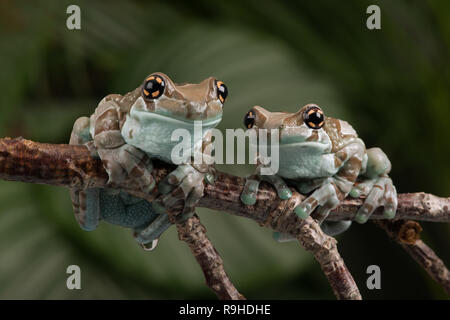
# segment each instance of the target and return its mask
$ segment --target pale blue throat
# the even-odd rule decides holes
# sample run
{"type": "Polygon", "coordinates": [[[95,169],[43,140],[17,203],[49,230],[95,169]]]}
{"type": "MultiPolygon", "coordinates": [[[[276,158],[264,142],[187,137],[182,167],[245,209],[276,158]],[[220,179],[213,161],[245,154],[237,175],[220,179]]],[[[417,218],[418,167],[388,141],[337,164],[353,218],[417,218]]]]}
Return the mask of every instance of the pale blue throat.
{"type": "Polygon", "coordinates": [[[222,118],[221,114],[213,118],[195,121],[201,124],[201,133],[194,135],[194,120],[182,119],[164,114],[139,110],[131,108],[130,113],[127,117],[122,129],[122,135],[127,143],[139,148],[147,153],[152,157],[156,157],[167,162],[171,162],[171,156],[172,150],[181,140],[172,141],[172,135],[176,129],[183,129],[178,132],[183,132],[190,137],[190,144],[192,150],[200,144],[208,131],[218,125],[222,118]]]}

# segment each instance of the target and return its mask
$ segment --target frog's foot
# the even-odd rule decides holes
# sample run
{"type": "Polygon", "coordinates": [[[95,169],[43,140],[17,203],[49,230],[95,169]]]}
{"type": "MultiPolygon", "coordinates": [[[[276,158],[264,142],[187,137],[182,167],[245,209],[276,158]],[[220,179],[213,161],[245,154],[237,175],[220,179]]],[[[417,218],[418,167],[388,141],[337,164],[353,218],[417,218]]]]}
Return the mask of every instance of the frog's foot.
{"type": "Polygon", "coordinates": [[[385,218],[390,219],[394,218],[397,210],[397,193],[391,179],[387,176],[383,176],[375,179],[370,179],[361,183],[354,187],[351,193],[352,196],[366,196],[364,203],[357,212],[355,219],[358,223],[365,223],[373,212],[379,207],[384,206],[384,211],[383,213],[385,218]]]}
{"type": "Polygon", "coordinates": [[[259,187],[260,182],[257,176],[250,176],[248,177],[247,177],[245,185],[242,193],[240,197],[241,201],[246,205],[254,205],[256,202],[256,198],[259,187]]]}
{"type": "Polygon", "coordinates": [[[158,243],[160,237],[162,233],[166,231],[172,224],[169,220],[169,216],[166,214],[159,214],[156,219],[152,221],[150,225],[143,229],[135,229],[133,235],[136,241],[140,244],[143,249],[147,251],[151,251],[155,249],[158,243]]]}
{"type": "Polygon", "coordinates": [[[352,222],[352,221],[347,220],[345,221],[325,221],[321,224],[321,228],[324,233],[330,236],[334,236],[340,234],[344,232],[351,226],[352,222]]]}
{"type": "Polygon", "coordinates": [[[367,180],[360,182],[356,182],[353,187],[349,194],[349,196],[353,197],[354,198],[358,198],[361,196],[367,197],[367,196],[373,188],[374,185],[377,180],[378,179],[367,179],[367,180]]]}
{"type": "Polygon", "coordinates": [[[77,221],[82,229],[86,231],[91,231],[96,229],[98,225],[100,218],[101,214],[98,200],[99,196],[100,190],[96,188],[86,189],[87,190],[71,188],[70,191],[71,199],[76,221],[77,221]]]}
{"type": "Polygon", "coordinates": [[[260,181],[264,181],[274,186],[277,192],[278,197],[283,200],[289,199],[292,195],[291,191],[285,182],[280,176],[276,175],[254,175],[247,178],[245,186],[243,191],[240,197],[242,202],[247,205],[254,205],[256,202],[256,197],[258,192],[259,186],[260,181]]]}
{"type": "Polygon", "coordinates": [[[122,188],[128,188],[133,189],[137,187],[144,192],[150,192],[155,186],[155,181],[151,173],[153,169],[152,160],[143,151],[129,144],[125,144],[119,147],[110,149],[99,149],[97,150],[100,157],[109,176],[108,184],[115,186],[119,186],[122,188]]]}
{"type": "Polygon", "coordinates": [[[141,245],[142,248],[146,251],[152,251],[156,248],[159,241],[159,239],[155,239],[148,243],[142,244],[141,245]]]}
{"type": "Polygon", "coordinates": [[[321,187],[316,190],[299,205],[293,209],[297,216],[303,219],[305,219],[309,216],[315,211],[316,217],[320,222],[326,219],[330,211],[338,206],[340,202],[336,188],[335,184],[327,180],[321,187]]]}
{"type": "Polygon", "coordinates": [[[210,172],[202,173],[188,163],[177,167],[174,171],[169,174],[159,183],[158,187],[162,195],[153,202],[154,210],[160,213],[167,213],[170,211],[179,211],[180,203],[184,203],[181,210],[180,220],[185,220],[193,215],[198,200],[203,196],[204,188],[204,180],[209,181],[213,179],[210,172]]]}
{"type": "Polygon", "coordinates": [[[161,235],[172,225],[169,220],[167,214],[161,215],[157,214],[153,208],[151,203],[145,200],[133,196],[123,191],[104,188],[106,189],[90,189],[86,190],[87,194],[97,191],[97,193],[93,193],[91,198],[87,197],[87,215],[91,220],[95,217],[94,213],[99,213],[100,218],[106,222],[124,227],[133,229],[133,234],[136,241],[146,250],[154,249],[161,235]]]}

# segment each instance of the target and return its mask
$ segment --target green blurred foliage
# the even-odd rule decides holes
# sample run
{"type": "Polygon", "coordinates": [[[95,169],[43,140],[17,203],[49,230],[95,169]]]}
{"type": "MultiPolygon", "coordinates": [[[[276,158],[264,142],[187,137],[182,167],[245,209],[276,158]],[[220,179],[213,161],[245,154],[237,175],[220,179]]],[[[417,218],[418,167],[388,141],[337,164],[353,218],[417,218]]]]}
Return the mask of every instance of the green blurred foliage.
{"type": "MultiPolygon", "coordinates": [[[[450,172],[448,161],[450,154],[450,77],[449,54],[450,36],[449,3],[445,1],[304,1],[300,2],[262,1],[200,1],[196,2],[116,1],[0,1],[0,136],[21,136],[41,142],[67,143],[73,123],[77,117],[91,114],[102,97],[110,93],[125,93],[133,89],[151,72],[163,71],[177,82],[197,82],[212,75],[226,82],[230,92],[220,129],[240,127],[243,116],[255,103],[271,110],[295,111],[308,102],[318,103],[328,115],[349,120],[369,147],[380,146],[389,156],[393,164],[392,176],[399,192],[425,191],[448,197],[450,193],[450,172]],[[366,27],[366,9],[369,4],[379,4],[382,12],[382,30],[369,31],[366,27]],[[66,8],[70,3],[81,6],[81,30],[68,30],[66,8]]],[[[164,234],[156,251],[147,254],[138,247],[128,230],[104,224],[92,233],[81,231],[73,218],[69,196],[66,189],[0,181],[0,298],[100,298],[215,298],[205,285],[200,269],[185,245],[178,240],[174,227],[164,234]],[[82,272],[82,291],[66,290],[66,267],[72,264],[80,265],[82,272]]],[[[311,256],[294,243],[279,244],[272,240],[270,231],[244,219],[201,209],[199,213],[211,239],[223,257],[227,271],[239,289],[249,298],[334,298],[329,285],[311,256]]],[[[354,226],[339,238],[340,249],[365,298],[445,298],[444,292],[397,246],[371,224],[354,226]],[[367,265],[378,264],[382,271],[382,290],[368,291],[365,287],[367,265]]],[[[424,238],[446,262],[450,261],[448,224],[425,224],[424,238]]],[[[241,175],[252,171],[250,166],[222,165],[221,170],[241,175]]]]}

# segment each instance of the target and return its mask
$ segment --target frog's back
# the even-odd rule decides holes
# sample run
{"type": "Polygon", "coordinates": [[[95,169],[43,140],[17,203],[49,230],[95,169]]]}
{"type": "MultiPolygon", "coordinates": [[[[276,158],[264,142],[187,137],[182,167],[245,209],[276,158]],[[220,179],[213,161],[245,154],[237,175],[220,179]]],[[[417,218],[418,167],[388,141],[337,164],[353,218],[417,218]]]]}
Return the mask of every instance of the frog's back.
{"type": "Polygon", "coordinates": [[[332,148],[331,152],[334,153],[339,150],[344,146],[354,141],[359,140],[356,132],[353,128],[348,122],[338,119],[327,117],[324,124],[323,128],[329,137],[332,143],[332,148]]]}
{"type": "MultiPolygon", "coordinates": [[[[130,113],[131,108],[134,103],[141,94],[141,87],[139,87],[134,90],[123,95],[117,94],[110,94],[105,97],[99,105],[103,102],[113,101],[116,106],[118,115],[119,124],[119,128],[121,129],[126,119],[126,115],[130,113]]],[[[95,112],[97,113],[98,107],[95,112]]]]}

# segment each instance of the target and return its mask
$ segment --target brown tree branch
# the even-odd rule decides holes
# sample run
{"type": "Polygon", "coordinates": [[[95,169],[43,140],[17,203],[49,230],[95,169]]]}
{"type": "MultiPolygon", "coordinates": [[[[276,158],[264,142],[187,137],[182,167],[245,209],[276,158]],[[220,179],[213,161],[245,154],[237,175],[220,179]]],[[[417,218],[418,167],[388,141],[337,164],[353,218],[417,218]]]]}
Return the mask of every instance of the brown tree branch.
{"type": "MultiPolygon", "coordinates": [[[[324,234],[314,219],[310,218],[302,220],[291,213],[293,208],[303,200],[303,196],[295,192],[289,200],[281,201],[272,187],[262,182],[255,206],[245,206],[239,199],[244,183],[244,179],[223,173],[217,171],[215,184],[205,187],[205,194],[198,205],[253,219],[261,225],[270,227],[274,230],[293,234],[306,249],[312,253],[321,266],[337,297],[341,299],[360,299],[361,297],[354,281],[337,250],[335,239],[324,234]]],[[[36,143],[22,139],[0,139],[0,179],[65,186],[90,187],[106,187],[107,175],[100,160],[93,159],[85,146],[53,145],[36,143]]],[[[398,218],[443,222],[450,222],[450,199],[421,193],[399,195],[398,218]]],[[[346,199],[330,216],[329,220],[348,220],[353,218],[363,199],[346,199]]],[[[156,161],[154,174],[157,181],[174,168],[170,165],[156,161]]],[[[132,190],[126,191],[151,201],[156,196],[156,191],[149,195],[132,190]]],[[[220,275],[222,272],[211,273],[207,264],[201,264],[205,275],[211,274],[220,275]]],[[[382,213],[378,210],[370,217],[374,219],[382,219],[382,213]]],[[[188,238],[192,236],[189,230],[185,232],[188,238]]],[[[209,285],[214,282],[207,279],[209,285]]],[[[222,284],[227,283],[222,278],[222,284]]]]}
{"type": "Polygon", "coordinates": [[[435,253],[435,252],[420,239],[420,235],[422,228],[418,222],[409,220],[398,220],[394,221],[382,220],[378,220],[374,223],[385,230],[389,237],[398,243],[430,276],[434,280],[444,288],[448,295],[450,295],[450,272],[447,268],[444,263],[435,253]]]}

